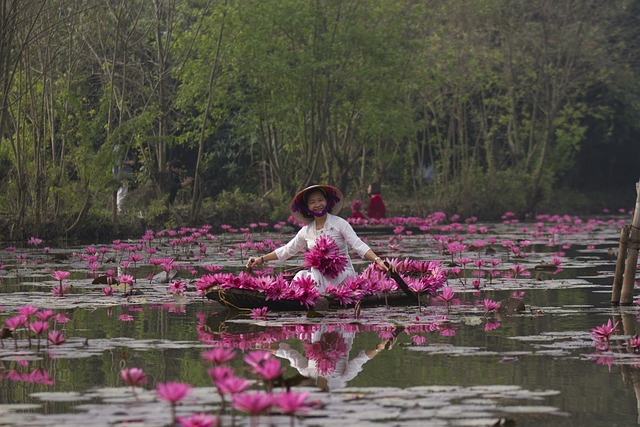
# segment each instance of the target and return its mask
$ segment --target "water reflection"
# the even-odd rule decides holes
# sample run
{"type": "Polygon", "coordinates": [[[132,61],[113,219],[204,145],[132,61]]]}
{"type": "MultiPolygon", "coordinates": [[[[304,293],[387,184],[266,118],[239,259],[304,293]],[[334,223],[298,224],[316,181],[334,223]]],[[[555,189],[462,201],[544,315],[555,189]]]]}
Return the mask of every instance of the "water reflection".
{"type": "MultiPolygon", "coordinates": [[[[500,247],[499,241],[533,237],[529,232],[495,230],[497,252],[491,255],[467,233],[468,250],[457,260],[463,268],[448,279],[461,303],[440,304],[434,298],[425,307],[365,308],[358,317],[350,310],[336,310],[321,319],[307,319],[302,313],[268,314],[252,320],[248,314],[234,317],[195,294],[195,281],[212,267],[236,273],[242,257],[230,255],[233,246],[249,239],[221,237],[207,240],[208,250],[200,253],[170,247],[157,237],[147,256],[122,258],[125,247],[93,248],[55,261],[53,253],[31,250],[28,257],[14,253],[5,254],[7,268],[0,270],[3,321],[15,316],[15,308],[37,301],[40,308],[50,308],[72,320],[59,326],[67,338],[61,345],[37,348],[36,335],[30,348],[25,330],[19,330],[17,351],[12,337],[6,337],[0,352],[0,410],[15,414],[5,423],[16,425],[51,425],[45,417],[35,418],[38,413],[65,415],[69,424],[84,425],[96,418],[115,425],[133,399],[118,374],[125,368],[142,368],[149,377],[149,386],[139,391],[142,402],[154,402],[153,387],[159,382],[183,380],[199,388],[201,396],[183,411],[216,411],[210,399],[212,382],[201,354],[214,347],[236,348],[247,354],[255,350],[269,350],[287,369],[279,386],[312,390],[314,398],[331,400],[330,408],[305,420],[304,425],[333,425],[337,422],[365,422],[348,416],[371,417],[373,425],[384,425],[392,411],[397,425],[420,425],[425,418],[441,425],[490,425],[500,417],[516,418],[519,427],[543,425],[541,418],[553,425],[628,425],[638,422],[638,347],[634,347],[637,306],[613,314],[624,335],[614,336],[609,349],[594,350],[589,330],[610,314],[609,296],[614,260],[604,247],[590,245],[597,238],[570,236],[573,246],[563,245],[554,237],[554,246],[528,245],[528,257],[500,247]],[[105,295],[96,280],[112,268],[114,277],[132,274],[137,295],[119,288],[113,295],[105,295]],[[509,317],[480,304],[485,297],[499,302],[517,292],[528,308],[509,317]],[[60,268],[71,271],[69,283],[74,287],[61,298],[52,296],[51,289],[57,282],[50,274],[60,268]],[[2,403],[32,404],[29,414],[16,414],[2,403]],[[491,275],[493,258],[500,261],[500,275],[491,275]],[[115,394],[128,405],[111,409],[115,394]],[[176,281],[167,283],[167,272],[177,273],[176,281]],[[516,262],[533,274],[511,266],[509,262],[516,262]],[[103,263],[100,272],[90,265],[103,263]],[[91,399],[93,408],[81,404],[91,399]]],[[[411,254],[411,259],[449,259],[440,249],[429,235],[397,236],[391,248],[386,236],[370,237],[370,242],[388,250],[391,257],[411,254]]],[[[158,407],[146,408],[146,415],[161,412],[158,407]]],[[[603,239],[618,234],[603,230],[603,239]]]]}
{"type": "Polygon", "coordinates": [[[350,355],[356,333],[352,328],[347,329],[336,325],[320,325],[320,327],[312,333],[309,342],[304,342],[304,355],[294,348],[288,343],[280,342],[274,355],[289,361],[291,367],[297,370],[303,377],[314,380],[315,384],[324,391],[336,390],[346,387],[347,383],[354,378],[362,371],[364,364],[376,356],[381,351],[391,348],[396,339],[395,332],[391,338],[383,340],[373,348],[369,350],[362,350],[354,356],[350,355]]]}

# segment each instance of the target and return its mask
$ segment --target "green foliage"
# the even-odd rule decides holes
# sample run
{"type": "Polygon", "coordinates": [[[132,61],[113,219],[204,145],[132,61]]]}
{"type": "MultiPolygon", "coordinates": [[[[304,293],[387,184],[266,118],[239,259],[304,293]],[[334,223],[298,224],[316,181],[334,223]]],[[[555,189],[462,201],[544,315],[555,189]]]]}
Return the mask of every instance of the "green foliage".
{"type": "MultiPolygon", "coordinates": [[[[637,7],[627,0],[604,2],[571,2],[480,0],[465,3],[397,0],[342,2],[312,2],[300,0],[250,0],[239,2],[100,3],[72,14],[65,13],[77,6],[73,1],[44,1],[42,9],[29,2],[9,12],[6,23],[25,23],[3,34],[8,49],[0,50],[0,63],[14,67],[1,74],[3,106],[0,118],[1,213],[14,229],[50,227],[63,233],[82,212],[96,227],[111,219],[112,194],[118,184],[112,173],[114,144],[130,147],[138,158],[137,184],[157,186],[167,159],[180,159],[202,184],[193,194],[205,202],[200,215],[184,194],[180,214],[216,224],[282,220],[287,217],[288,194],[311,182],[331,182],[349,193],[375,179],[392,189],[399,215],[438,210],[494,218],[506,210],[540,209],[556,194],[549,190],[562,180],[580,189],[586,169],[599,189],[636,178],[633,167],[622,168],[635,154],[640,128],[637,123],[639,84],[637,7]],[[415,172],[430,164],[436,165],[436,180],[426,186],[415,172]],[[620,155],[602,159],[608,148],[616,148],[620,155]]],[[[123,231],[149,224],[164,226],[176,224],[155,191],[139,207],[150,211],[127,219],[123,231]]],[[[578,206],[585,199],[571,197],[578,206]]]]}
{"type": "Polygon", "coordinates": [[[203,220],[207,223],[217,226],[224,224],[228,224],[237,227],[242,226],[246,226],[251,223],[266,222],[273,224],[287,219],[290,215],[288,209],[289,197],[279,193],[275,192],[270,193],[261,197],[251,193],[243,193],[238,188],[228,191],[224,191],[219,194],[215,201],[209,199],[205,201],[203,209],[207,214],[203,220]]]}
{"type": "Polygon", "coordinates": [[[426,189],[424,199],[416,204],[416,208],[423,213],[441,211],[451,214],[458,214],[464,217],[474,216],[486,220],[499,220],[502,214],[507,211],[511,211],[519,215],[525,215],[533,184],[533,177],[522,174],[519,170],[506,170],[493,173],[489,173],[477,167],[469,167],[462,175],[445,183],[437,179],[426,189]]]}

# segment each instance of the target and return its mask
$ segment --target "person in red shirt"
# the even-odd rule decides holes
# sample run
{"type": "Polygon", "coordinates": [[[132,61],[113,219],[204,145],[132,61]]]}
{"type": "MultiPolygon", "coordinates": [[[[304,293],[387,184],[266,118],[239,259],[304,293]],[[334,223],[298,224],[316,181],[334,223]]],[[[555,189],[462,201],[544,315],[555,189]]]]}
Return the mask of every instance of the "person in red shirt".
{"type": "Polygon", "coordinates": [[[370,197],[368,208],[367,215],[370,219],[374,219],[385,218],[386,214],[386,209],[384,203],[380,194],[380,184],[376,182],[369,184],[367,191],[370,197]]]}

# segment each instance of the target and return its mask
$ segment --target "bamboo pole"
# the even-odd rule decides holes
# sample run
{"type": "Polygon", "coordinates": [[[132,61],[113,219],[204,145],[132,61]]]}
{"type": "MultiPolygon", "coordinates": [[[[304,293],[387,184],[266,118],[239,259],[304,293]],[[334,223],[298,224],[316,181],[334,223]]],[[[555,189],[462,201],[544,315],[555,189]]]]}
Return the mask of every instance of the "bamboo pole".
{"type": "MultiPolygon", "coordinates": [[[[626,385],[632,384],[636,400],[636,407],[638,415],[637,421],[640,425],[640,370],[630,365],[621,365],[620,370],[623,382],[626,385]]],[[[635,326],[636,322],[635,314],[627,313],[620,313],[619,309],[615,309],[616,311],[612,317],[614,322],[618,320],[621,322],[623,335],[633,337],[637,334],[635,326]]],[[[621,339],[617,341],[621,344],[618,345],[619,353],[627,355],[633,354],[633,350],[627,345],[620,343],[621,339]]]]}
{"type": "Polygon", "coordinates": [[[630,235],[629,243],[623,280],[623,284],[620,301],[620,305],[631,305],[633,301],[633,292],[635,277],[637,269],[638,248],[638,244],[640,241],[640,181],[636,183],[636,191],[637,195],[630,235]]]}
{"type": "Polygon", "coordinates": [[[629,240],[630,226],[628,225],[624,225],[621,230],[616,264],[612,289],[611,304],[614,305],[619,305],[623,281],[623,275],[625,267],[625,262],[629,240]]]}

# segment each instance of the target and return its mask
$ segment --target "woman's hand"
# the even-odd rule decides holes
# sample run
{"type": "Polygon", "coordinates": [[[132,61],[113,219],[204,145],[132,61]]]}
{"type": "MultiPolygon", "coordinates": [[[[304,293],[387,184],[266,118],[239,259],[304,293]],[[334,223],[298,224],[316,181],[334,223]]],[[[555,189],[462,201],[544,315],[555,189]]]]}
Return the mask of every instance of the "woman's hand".
{"type": "Polygon", "coordinates": [[[377,256],[376,256],[374,260],[374,263],[379,267],[385,271],[390,272],[395,272],[396,270],[395,266],[392,263],[377,256]]]}
{"type": "Polygon", "coordinates": [[[246,268],[250,269],[254,267],[255,266],[260,266],[264,265],[264,256],[260,256],[262,257],[250,257],[247,262],[246,267],[246,268]]]}

